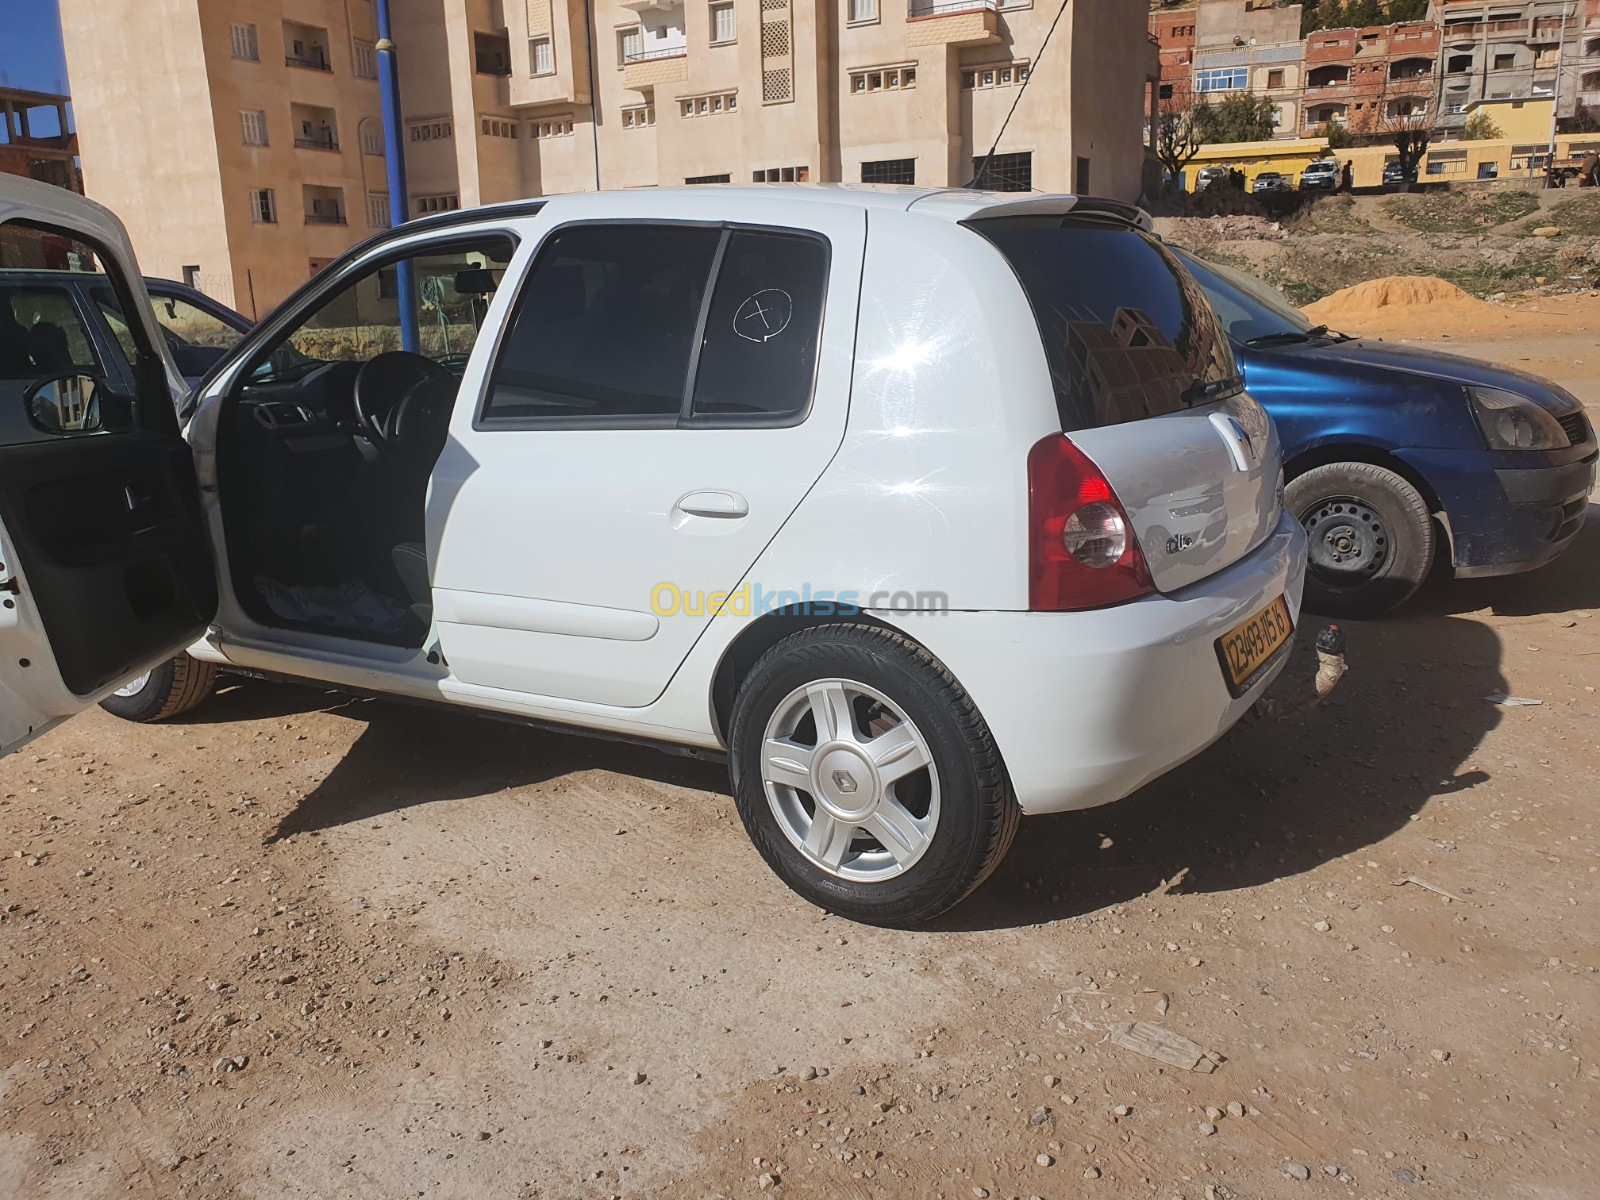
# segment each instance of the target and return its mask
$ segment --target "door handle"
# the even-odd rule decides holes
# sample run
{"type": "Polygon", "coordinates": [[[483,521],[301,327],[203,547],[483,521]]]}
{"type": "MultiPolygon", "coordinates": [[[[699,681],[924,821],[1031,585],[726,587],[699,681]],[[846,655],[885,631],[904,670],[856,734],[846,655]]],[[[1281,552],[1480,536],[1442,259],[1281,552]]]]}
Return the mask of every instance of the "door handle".
{"type": "Polygon", "coordinates": [[[748,503],[743,496],[731,492],[707,490],[689,493],[678,500],[674,506],[675,511],[688,515],[711,518],[736,519],[746,517],[749,512],[748,503]]]}

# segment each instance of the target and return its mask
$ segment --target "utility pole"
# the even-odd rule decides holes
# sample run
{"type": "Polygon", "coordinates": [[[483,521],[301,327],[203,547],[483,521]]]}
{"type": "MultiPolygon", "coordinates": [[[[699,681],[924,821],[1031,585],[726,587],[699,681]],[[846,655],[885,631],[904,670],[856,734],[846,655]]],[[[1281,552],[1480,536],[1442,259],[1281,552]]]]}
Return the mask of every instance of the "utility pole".
{"type": "MultiPolygon", "coordinates": [[[[391,226],[398,228],[408,220],[409,212],[404,155],[404,129],[399,87],[399,71],[390,17],[390,0],[376,0],[376,11],[378,39],[376,46],[384,127],[384,137],[391,226]]],[[[414,275],[410,260],[397,263],[397,295],[400,319],[402,348],[411,353],[419,353],[418,316],[414,275]]]]}
{"type": "MultiPolygon", "coordinates": [[[[1557,135],[1562,86],[1562,74],[1564,63],[1566,32],[1570,9],[1569,0],[1563,0],[1561,16],[1561,27],[1559,37],[1555,79],[1553,88],[1552,109],[1548,150],[1546,161],[1546,182],[1547,188],[1554,177],[1553,173],[1557,146],[1557,135]]],[[[1536,17],[1529,18],[1536,21],[1536,17]]]]}

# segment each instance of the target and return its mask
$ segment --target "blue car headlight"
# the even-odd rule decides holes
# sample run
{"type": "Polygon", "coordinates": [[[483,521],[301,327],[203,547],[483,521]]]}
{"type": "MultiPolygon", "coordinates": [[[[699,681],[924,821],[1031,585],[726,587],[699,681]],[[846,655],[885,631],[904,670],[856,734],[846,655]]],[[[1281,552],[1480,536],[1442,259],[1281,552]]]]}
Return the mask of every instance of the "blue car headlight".
{"type": "Polygon", "coordinates": [[[1500,389],[1481,387],[1468,387],[1467,392],[1478,425],[1490,450],[1548,450],[1564,448],[1570,443],[1556,416],[1530,398],[1500,389]]]}

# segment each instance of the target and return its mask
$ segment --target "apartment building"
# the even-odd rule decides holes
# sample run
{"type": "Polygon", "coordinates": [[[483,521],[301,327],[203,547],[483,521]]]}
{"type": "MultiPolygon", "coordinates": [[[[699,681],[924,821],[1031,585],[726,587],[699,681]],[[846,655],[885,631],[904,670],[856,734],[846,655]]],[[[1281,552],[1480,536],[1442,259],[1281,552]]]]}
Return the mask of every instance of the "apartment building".
{"type": "Polygon", "coordinates": [[[1404,115],[1429,113],[1435,103],[1441,27],[1429,21],[1379,26],[1325,30],[1312,33],[1305,41],[1305,83],[1302,124],[1303,135],[1309,136],[1328,124],[1341,124],[1359,132],[1378,132],[1404,115]]]}
{"type": "Polygon", "coordinates": [[[1304,64],[1304,45],[1300,34],[1302,6],[1265,0],[1198,0],[1195,12],[1195,42],[1192,83],[1196,92],[1216,102],[1232,91],[1246,91],[1273,99],[1276,136],[1298,137],[1304,64]]]}
{"type": "Polygon", "coordinates": [[[1149,19],[1149,29],[1159,48],[1161,99],[1169,99],[1192,88],[1197,16],[1194,2],[1177,7],[1152,8],[1149,19]]]}
{"type": "MultiPolygon", "coordinates": [[[[403,135],[411,216],[515,198],[570,191],[717,182],[860,182],[964,185],[994,142],[1024,81],[1032,79],[989,166],[986,183],[1001,188],[1090,191],[1133,200],[1157,177],[1143,142],[1160,67],[1142,9],[1123,0],[1071,0],[1035,75],[1035,58],[1061,6],[1046,0],[390,0],[405,119],[403,135]]],[[[350,244],[389,224],[372,0],[61,0],[66,49],[75,84],[87,191],[123,216],[147,270],[187,279],[250,314],[262,314],[350,244]]]]}
{"type": "Polygon", "coordinates": [[[1585,0],[1584,22],[1579,63],[1579,78],[1578,103],[1594,117],[1600,120],[1600,0],[1585,0]]]}
{"type": "Polygon", "coordinates": [[[72,79],[86,192],[118,213],[129,226],[146,271],[185,280],[250,315],[261,315],[360,237],[387,224],[385,174],[371,0],[60,0],[64,41],[72,79]]]}
{"type": "MultiPolygon", "coordinates": [[[[1554,98],[1558,120],[1574,116],[1584,85],[1585,27],[1587,0],[1433,0],[1429,16],[1441,26],[1442,89],[1438,125],[1444,131],[1458,130],[1466,121],[1470,107],[1480,101],[1516,98],[1554,98]]],[[[1600,60],[1592,67],[1600,84],[1600,60]]]]}

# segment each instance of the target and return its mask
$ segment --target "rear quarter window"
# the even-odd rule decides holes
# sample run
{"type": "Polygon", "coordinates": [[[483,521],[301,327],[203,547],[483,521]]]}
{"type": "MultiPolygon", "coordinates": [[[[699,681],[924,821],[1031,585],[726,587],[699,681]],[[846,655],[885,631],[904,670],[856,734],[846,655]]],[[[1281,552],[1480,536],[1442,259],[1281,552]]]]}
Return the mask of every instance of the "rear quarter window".
{"type": "Polygon", "coordinates": [[[1168,249],[1143,231],[1105,221],[1054,216],[981,219],[968,224],[994,244],[1010,263],[1030,301],[1043,344],[1064,432],[1104,426],[1165,414],[1227,395],[1241,387],[1229,342],[1203,291],[1168,249]]]}

